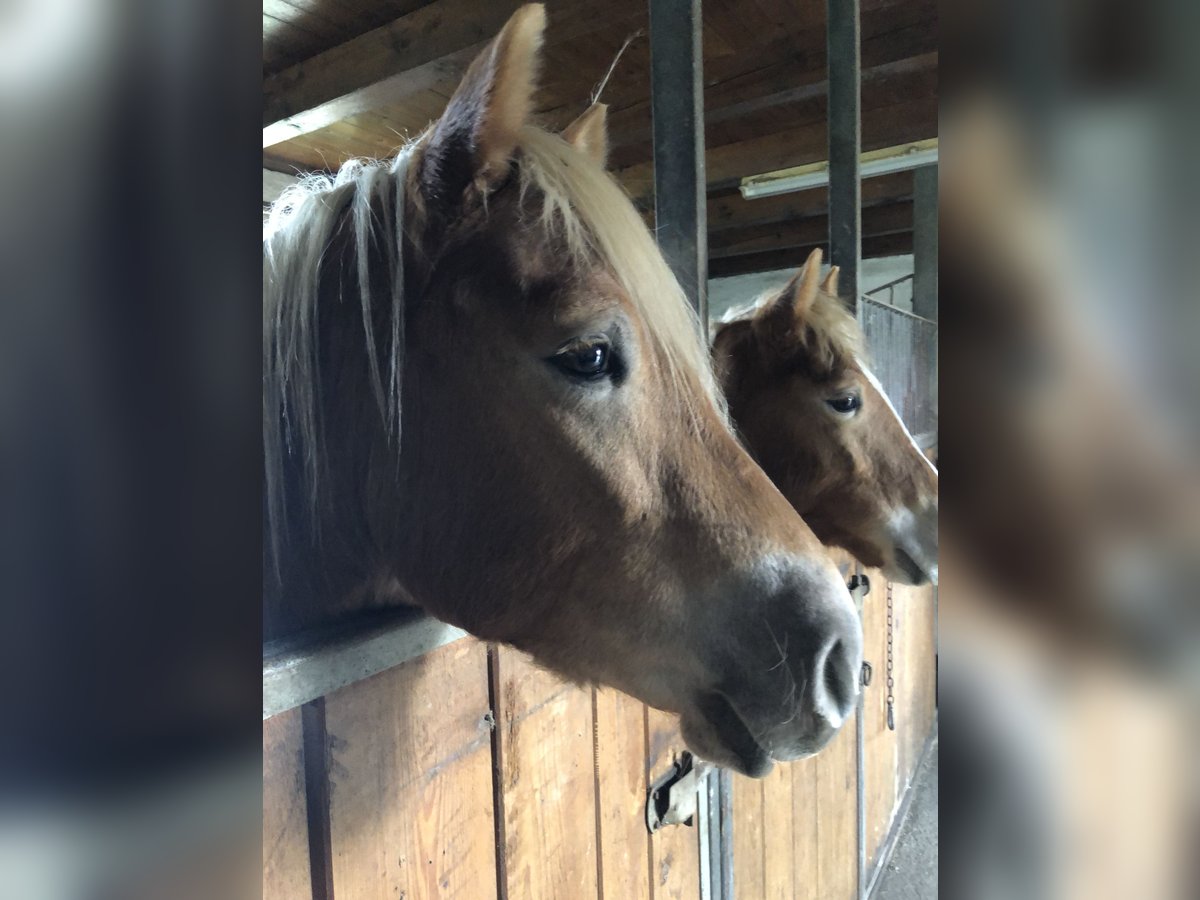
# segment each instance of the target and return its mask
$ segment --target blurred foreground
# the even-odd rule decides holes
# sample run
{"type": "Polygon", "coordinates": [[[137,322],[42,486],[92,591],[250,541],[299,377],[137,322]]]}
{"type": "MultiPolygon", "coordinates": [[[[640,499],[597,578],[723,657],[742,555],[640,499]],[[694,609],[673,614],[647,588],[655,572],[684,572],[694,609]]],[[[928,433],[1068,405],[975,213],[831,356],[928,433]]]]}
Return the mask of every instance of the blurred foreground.
{"type": "MultiPolygon", "coordinates": [[[[0,898],[237,897],[257,894],[260,834],[257,777],[260,667],[259,330],[260,43],[254,8],[220,22],[222,4],[17,0],[0,15],[0,573],[0,898]]],[[[1200,3],[994,3],[958,2],[945,11],[943,62],[941,299],[942,651],[940,734],[944,805],[943,889],[950,898],[1168,898],[1197,896],[1197,696],[1200,685],[1200,475],[1200,303],[1195,46],[1200,3]]]]}
{"type": "Polygon", "coordinates": [[[941,457],[943,481],[940,704],[944,827],[942,889],[953,898],[1178,898],[1196,896],[1197,756],[1195,749],[1200,662],[1200,387],[1197,172],[1181,164],[1194,144],[1195,109],[1174,104],[1189,76],[1178,49],[1196,8],[1110,4],[990,4],[957,4],[947,20],[941,127],[941,457]]]}

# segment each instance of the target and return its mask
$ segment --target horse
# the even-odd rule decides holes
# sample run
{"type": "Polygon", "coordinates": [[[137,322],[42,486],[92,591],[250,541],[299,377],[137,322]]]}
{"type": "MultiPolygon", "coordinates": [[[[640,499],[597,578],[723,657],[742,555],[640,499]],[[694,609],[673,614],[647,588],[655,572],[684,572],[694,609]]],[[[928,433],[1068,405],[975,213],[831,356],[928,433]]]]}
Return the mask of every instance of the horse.
{"type": "Polygon", "coordinates": [[[270,634],[310,627],[367,610],[412,604],[485,640],[510,644],[569,680],[612,686],[680,718],[682,739],[696,755],[754,777],[821,749],[847,719],[856,701],[863,635],[850,595],[825,548],[739,443],[731,428],[693,312],[632,203],[603,166],[605,109],[595,105],[558,136],[530,122],[545,12],[536,4],[521,7],[469,67],[442,116],[389,162],[350,162],[333,177],[312,177],[278,200],[264,229],[264,585],[270,634]]]}
{"type": "Polygon", "coordinates": [[[756,460],[822,542],[845,549],[866,566],[880,568],[890,580],[916,585],[938,580],[938,477],[936,468],[918,446],[865,361],[862,330],[837,297],[838,267],[832,267],[823,282],[819,279],[822,256],[819,248],[781,291],[766,295],[747,309],[734,310],[718,328],[713,339],[714,365],[737,431],[756,460]]]}

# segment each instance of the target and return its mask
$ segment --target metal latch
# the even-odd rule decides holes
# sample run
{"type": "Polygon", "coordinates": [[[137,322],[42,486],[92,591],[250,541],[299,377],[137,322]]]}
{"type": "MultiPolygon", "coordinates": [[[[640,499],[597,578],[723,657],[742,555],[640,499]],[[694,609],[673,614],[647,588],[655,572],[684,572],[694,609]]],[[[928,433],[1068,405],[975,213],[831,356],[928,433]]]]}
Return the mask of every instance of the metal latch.
{"type": "Polygon", "coordinates": [[[671,770],[651,785],[647,799],[646,818],[648,829],[652,834],[663,826],[681,824],[692,826],[697,807],[699,782],[708,772],[712,764],[695,761],[691,753],[684,751],[674,763],[671,770]]]}
{"type": "Polygon", "coordinates": [[[870,662],[864,660],[862,664],[860,681],[862,686],[869,686],[871,682],[873,674],[873,668],[870,662]]]}

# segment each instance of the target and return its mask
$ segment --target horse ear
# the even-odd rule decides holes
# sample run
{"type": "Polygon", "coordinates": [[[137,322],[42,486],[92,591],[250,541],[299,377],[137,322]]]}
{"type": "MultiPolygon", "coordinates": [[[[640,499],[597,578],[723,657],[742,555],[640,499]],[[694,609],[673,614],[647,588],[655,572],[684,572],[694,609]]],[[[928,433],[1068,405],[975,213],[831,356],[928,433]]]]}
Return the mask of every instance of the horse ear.
{"type": "Polygon", "coordinates": [[[422,185],[431,196],[453,202],[460,200],[462,191],[472,184],[485,192],[503,181],[508,174],[521,130],[530,117],[537,70],[545,25],[545,12],[543,4],[528,4],[518,9],[495,38],[472,63],[430,134],[422,162],[422,185]]]}
{"type": "Polygon", "coordinates": [[[590,157],[602,168],[606,166],[608,151],[607,122],[607,104],[594,103],[568,126],[562,133],[562,137],[573,146],[590,157]]]}
{"type": "Polygon", "coordinates": [[[836,297],[838,292],[838,276],[840,270],[838,266],[832,266],[828,272],[821,286],[821,291],[831,296],[836,297]]]}
{"type": "Polygon", "coordinates": [[[788,346],[799,340],[805,319],[818,290],[819,271],[823,254],[819,248],[811,252],[803,268],[793,277],[777,296],[763,307],[755,317],[754,328],[761,338],[788,346]]]}

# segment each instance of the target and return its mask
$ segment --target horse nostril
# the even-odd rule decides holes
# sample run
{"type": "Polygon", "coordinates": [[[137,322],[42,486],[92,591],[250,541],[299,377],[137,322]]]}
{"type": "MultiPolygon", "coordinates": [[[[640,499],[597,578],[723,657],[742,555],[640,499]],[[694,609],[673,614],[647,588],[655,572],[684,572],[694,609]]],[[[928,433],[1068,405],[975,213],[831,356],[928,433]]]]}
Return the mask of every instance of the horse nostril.
{"type": "Polygon", "coordinates": [[[841,725],[848,717],[853,709],[857,698],[857,654],[849,642],[839,637],[835,637],[817,662],[816,683],[819,687],[816,698],[816,710],[836,727],[841,725]]]}

